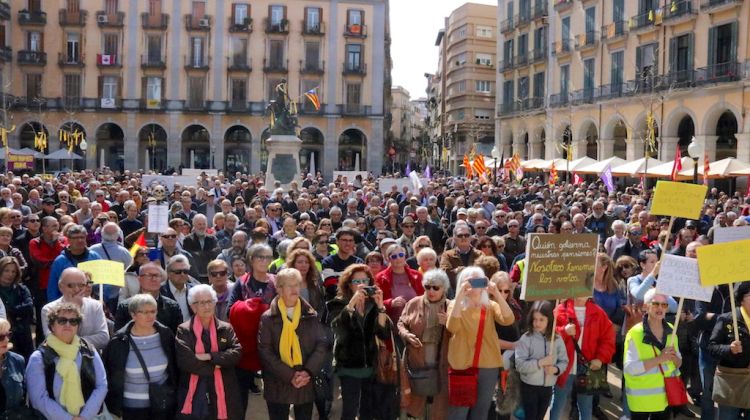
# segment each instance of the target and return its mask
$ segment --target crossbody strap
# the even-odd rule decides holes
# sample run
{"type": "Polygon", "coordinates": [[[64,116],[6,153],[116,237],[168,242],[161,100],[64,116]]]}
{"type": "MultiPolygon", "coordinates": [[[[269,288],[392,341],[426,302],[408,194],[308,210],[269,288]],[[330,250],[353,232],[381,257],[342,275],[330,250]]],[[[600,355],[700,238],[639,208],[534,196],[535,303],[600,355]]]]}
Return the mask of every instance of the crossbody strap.
{"type": "Polygon", "coordinates": [[[148,383],[149,382],[150,384],[150,376],[143,358],[137,346],[132,338],[132,337],[129,333],[128,335],[128,339],[131,346],[141,366],[148,383]]]}
{"type": "MultiPolygon", "coordinates": [[[[666,378],[665,374],[664,373],[663,369],[660,362],[659,364],[658,362],[658,367],[663,377],[666,378]]],[[[651,345],[655,357],[658,357],[655,346],[651,345]]]]}
{"type": "Polygon", "coordinates": [[[576,341],[575,337],[572,337],[573,343],[574,343],[575,349],[583,363],[586,364],[589,362],[584,355],[579,345],[577,339],[576,341]]]}
{"type": "Polygon", "coordinates": [[[479,323],[479,324],[475,346],[475,350],[474,355],[472,367],[477,368],[478,366],[479,359],[482,345],[483,335],[484,326],[486,317],[486,307],[482,306],[479,323]]]}

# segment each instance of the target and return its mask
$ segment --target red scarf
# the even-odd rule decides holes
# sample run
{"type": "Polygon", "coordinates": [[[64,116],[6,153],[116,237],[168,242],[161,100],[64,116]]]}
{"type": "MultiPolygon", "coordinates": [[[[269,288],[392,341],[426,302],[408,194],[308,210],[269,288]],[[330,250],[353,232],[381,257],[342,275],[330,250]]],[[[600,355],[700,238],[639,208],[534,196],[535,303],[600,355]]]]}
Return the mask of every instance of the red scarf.
{"type": "MultiPolygon", "coordinates": [[[[217,419],[224,420],[228,418],[227,413],[223,380],[220,367],[216,366],[214,370],[214,381],[217,404],[217,419]]],[[[195,374],[190,375],[188,392],[181,413],[187,415],[192,415],[192,404],[199,377],[195,374]]],[[[205,354],[205,349],[202,340],[203,327],[198,317],[194,317],[192,321],[192,329],[196,338],[195,351],[196,354],[205,354]]],[[[210,352],[218,352],[217,332],[214,318],[212,317],[209,327],[211,349],[210,352]]]]}

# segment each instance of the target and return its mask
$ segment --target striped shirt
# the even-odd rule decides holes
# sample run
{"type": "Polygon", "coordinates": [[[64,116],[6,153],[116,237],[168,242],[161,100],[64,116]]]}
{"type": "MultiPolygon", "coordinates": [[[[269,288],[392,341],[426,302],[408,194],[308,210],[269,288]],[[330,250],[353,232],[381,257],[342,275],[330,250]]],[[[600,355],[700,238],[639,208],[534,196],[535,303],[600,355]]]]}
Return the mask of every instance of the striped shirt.
{"type": "MultiPolygon", "coordinates": [[[[148,408],[150,405],[149,401],[148,382],[142,368],[136,355],[132,348],[128,354],[125,370],[124,393],[123,406],[129,408],[148,408]]],[[[132,336],[134,342],[140,352],[147,367],[151,381],[160,384],[164,383],[167,378],[167,357],[161,345],[160,335],[157,333],[147,336],[132,336]]]]}

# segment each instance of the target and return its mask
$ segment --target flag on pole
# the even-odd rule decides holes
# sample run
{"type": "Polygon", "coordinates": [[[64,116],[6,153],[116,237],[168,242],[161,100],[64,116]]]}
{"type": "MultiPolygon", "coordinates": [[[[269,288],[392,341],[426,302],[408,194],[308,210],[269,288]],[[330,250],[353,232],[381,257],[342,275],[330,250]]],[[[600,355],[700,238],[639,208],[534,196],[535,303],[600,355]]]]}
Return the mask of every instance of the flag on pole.
{"type": "Polygon", "coordinates": [[[408,159],[407,164],[405,171],[405,174],[408,176],[412,171],[410,165],[410,159],[409,161],[408,159]]]}
{"type": "Polygon", "coordinates": [[[573,183],[574,185],[578,185],[582,183],[583,182],[583,178],[575,172],[573,174],[573,183]]]}
{"type": "Polygon", "coordinates": [[[467,155],[465,154],[463,158],[463,166],[465,167],[466,173],[466,177],[470,179],[474,176],[473,175],[472,167],[469,160],[467,155]]]}
{"type": "Polygon", "coordinates": [[[428,164],[425,169],[423,175],[424,178],[431,179],[432,177],[431,173],[431,169],[429,165],[430,164],[428,164]]]}
{"type": "MultiPolygon", "coordinates": [[[[500,179],[504,179],[505,178],[504,157],[504,147],[501,156],[499,168],[499,175],[500,179]]],[[[497,169],[497,163],[496,161],[495,166],[497,169]]],[[[497,177],[498,175],[496,172],[495,176],[497,177]]]]}
{"type": "Polygon", "coordinates": [[[147,246],[145,238],[144,233],[141,233],[130,249],[129,252],[134,259],[138,250],[142,248],[146,248],[147,246]]]}
{"type": "Polygon", "coordinates": [[[670,177],[671,181],[676,181],[678,176],[678,174],[683,168],[682,169],[681,158],[681,153],[679,145],[679,143],[676,147],[676,149],[675,156],[673,166],[670,177]]]}
{"type": "Polygon", "coordinates": [[[704,185],[708,185],[708,179],[710,168],[709,161],[707,153],[705,153],[704,156],[704,162],[703,179],[703,183],[704,185]]]}
{"type": "Polygon", "coordinates": [[[312,103],[316,111],[320,110],[320,106],[321,106],[319,97],[317,94],[316,89],[318,88],[315,88],[305,92],[304,96],[312,103]]]}
{"type": "Polygon", "coordinates": [[[548,182],[549,182],[549,188],[553,188],[558,181],[559,177],[558,176],[558,172],[555,166],[554,162],[553,162],[550,170],[550,174],[548,182]]]}
{"type": "Polygon", "coordinates": [[[482,154],[478,154],[474,159],[472,164],[473,170],[476,174],[479,179],[486,183],[486,167],[484,162],[484,158],[482,154]]]}
{"type": "Polygon", "coordinates": [[[608,192],[611,193],[615,191],[615,187],[611,170],[611,166],[609,165],[601,172],[600,177],[603,182],[607,188],[608,192]]]}

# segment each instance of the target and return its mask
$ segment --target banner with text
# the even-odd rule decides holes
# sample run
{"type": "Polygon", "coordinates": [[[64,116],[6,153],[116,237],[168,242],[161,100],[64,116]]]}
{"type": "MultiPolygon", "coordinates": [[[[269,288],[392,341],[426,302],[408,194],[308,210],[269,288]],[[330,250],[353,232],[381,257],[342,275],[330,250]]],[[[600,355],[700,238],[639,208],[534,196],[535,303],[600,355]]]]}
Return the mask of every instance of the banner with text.
{"type": "Polygon", "coordinates": [[[750,280],[750,247],[750,240],[741,240],[698,247],[696,250],[697,254],[700,274],[700,281],[703,286],[711,286],[746,281],[750,280]]]}
{"type": "Polygon", "coordinates": [[[530,234],[527,239],[526,258],[526,278],[522,285],[521,299],[529,301],[564,299],[578,297],[592,296],[593,285],[598,247],[598,234],[567,235],[551,234],[530,234]]]}
{"type": "Polygon", "coordinates": [[[697,259],[667,254],[661,263],[657,285],[657,292],[668,296],[692,299],[706,302],[710,302],[713,294],[713,287],[709,286],[705,287],[701,285],[697,259]]]}
{"type": "Polygon", "coordinates": [[[696,220],[700,217],[707,191],[707,186],[666,181],[658,181],[654,192],[654,196],[651,205],[650,213],[655,215],[679,217],[696,220]]]}
{"type": "Polygon", "coordinates": [[[8,153],[7,156],[7,168],[9,171],[27,169],[34,169],[34,159],[35,159],[33,155],[23,155],[8,153]]]}

